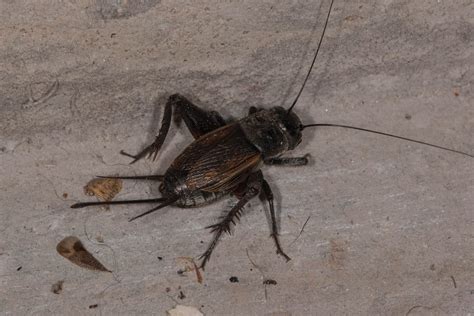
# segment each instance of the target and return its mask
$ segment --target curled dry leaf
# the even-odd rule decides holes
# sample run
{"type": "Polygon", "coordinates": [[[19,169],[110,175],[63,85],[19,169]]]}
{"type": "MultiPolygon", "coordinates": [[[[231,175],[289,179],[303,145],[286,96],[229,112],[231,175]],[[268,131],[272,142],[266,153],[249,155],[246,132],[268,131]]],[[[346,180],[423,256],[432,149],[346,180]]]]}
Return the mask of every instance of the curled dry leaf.
{"type": "Polygon", "coordinates": [[[202,314],[197,308],[191,306],[177,305],[176,307],[172,309],[167,311],[168,316],[203,316],[203,312],[202,314]]]}
{"type": "Polygon", "coordinates": [[[77,237],[73,236],[68,236],[59,243],[56,248],[58,253],[73,263],[81,267],[91,270],[101,271],[108,272],[112,272],[106,268],[90,253],[86,250],[82,243],[77,237]]]}
{"type": "MultiPolygon", "coordinates": [[[[84,187],[84,191],[86,195],[92,196],[96,196],[99,200],[104,201],[111,201],[122,189],[122,179],[102,178],[97,178],[88,182],[84,187]]],[[[106,207],[108,210],[109,208],[107,205],[106,207]]]]}

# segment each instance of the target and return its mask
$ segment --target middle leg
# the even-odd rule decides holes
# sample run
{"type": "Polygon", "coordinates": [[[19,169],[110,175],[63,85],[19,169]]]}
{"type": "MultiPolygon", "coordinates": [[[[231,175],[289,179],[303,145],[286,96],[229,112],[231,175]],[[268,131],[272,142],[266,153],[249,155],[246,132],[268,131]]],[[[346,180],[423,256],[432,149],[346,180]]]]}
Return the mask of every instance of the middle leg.
{"type": "Polygon", "coordinates": [[[268,183],[265,179],[262,178],[262,194],[264,198],[268,201],[270,210],[271,226],[271,236],[273,239],[275,243],[277,249],[277,253],[282,256],[288,261],[292,259],[282,250],[279,239],[277,224],[274,206],[274,202],[273,204],[274,199],[273,194],[270,187],[268,183]]]}
{"type": "Polygon", "coordinates": [[[264,164],[270,165],[291,166],[303,166],[308,164],[309,160],[310,154],[306,154],[305,156],[301,157],[282,157],[268,158],[264,160],[264,164]]]}

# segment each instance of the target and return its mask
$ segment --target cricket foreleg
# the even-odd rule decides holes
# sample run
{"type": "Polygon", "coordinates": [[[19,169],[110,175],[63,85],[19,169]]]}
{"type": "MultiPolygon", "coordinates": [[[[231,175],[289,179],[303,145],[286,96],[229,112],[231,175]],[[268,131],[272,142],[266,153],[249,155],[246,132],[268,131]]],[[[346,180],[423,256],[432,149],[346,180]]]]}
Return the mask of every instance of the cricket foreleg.
{"type": "Polygon", "coordinates": [[[275,243],[277,249],[277,253],[284,257],[287,261],[291,260],[291,258],[287,255],[285,253],[282,249],[281,245],[280,244],[277,225],[274,206],[273,200],[274,202],[273,194],[270,187],[268,183],[265,179],[262,178],[262,189],[263,197],[268,201],[270,210],[271,226],[271,235],[275,243]]]}
{"type": "Polygon", "coordinates": [[[309,162],[310,154],[306,154],[305,156],[301,157],[281,157],[269,158],[264,160],[264,163],[268,165],[272,165],[293,166],[303,166],[308,164],[309,162]]]}
{"type": "Polygon", "coordinates": [[[248,114],[251,115],[264,109],[261,108],[258,108],[254,106],[251,106],[249,109],[248,114]]]}

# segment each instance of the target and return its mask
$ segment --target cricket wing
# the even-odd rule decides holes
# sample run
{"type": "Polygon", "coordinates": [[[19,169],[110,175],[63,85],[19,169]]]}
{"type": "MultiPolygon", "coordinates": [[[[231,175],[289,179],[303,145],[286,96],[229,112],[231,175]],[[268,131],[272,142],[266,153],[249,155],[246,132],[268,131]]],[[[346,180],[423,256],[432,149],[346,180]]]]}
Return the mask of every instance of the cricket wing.
{"type": "Polygon", "coordinates": [[[249,172],[256,168],[262,160],[261,153],[248,141],[238,123],[234,123],[225,126],[209,133],[196,140],[178,156],[172,165],[172,169],[179,170],[185,174],[185,182],[189,190],[199,190],[211,192],[217,192],[228,191],[245,180],[249,172]]]}

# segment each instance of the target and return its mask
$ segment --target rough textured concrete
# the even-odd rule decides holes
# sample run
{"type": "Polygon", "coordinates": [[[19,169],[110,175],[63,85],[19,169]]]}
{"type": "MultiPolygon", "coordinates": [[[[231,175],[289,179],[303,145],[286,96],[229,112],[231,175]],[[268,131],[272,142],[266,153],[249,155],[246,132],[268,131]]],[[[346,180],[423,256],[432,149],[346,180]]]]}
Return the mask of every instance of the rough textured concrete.
{"type": "MultiPolygon", "coordinates": [[[[117,154],[122,148],[135,153],[154,137],[167,95],[179,91],[207,109],[219,110],[227,117],[244,117],[249,106],[289,105],[301,83],[316,46],[329,1],[111,1],[5,1],[0,1],[0,160],[1,164],[0,313],[5,314],[163,314],[178,303],[197,307],[206,315],[449,314],[465,315],[474,312],[474,193],[473,160],[459,155],[373,135],[334,129],[309,129],[295,154],[312,153],[312,166],[297,168],[263,168],[277,196],[283,246],[293,260],[287,263],[275,254],[262,203],[253,201],[232,236],[225,238],[218,246],[204,275],[204,285],[197,284],[194,273],[178,275],[177,257],[201,255],[211,237],[206,229],[230,205],[225,200],[200,210],[171,208],[130,224],[126,219],[145,210],[146,206],[113,207],[109,212],[96,208],[73,210],[68,207],[75,201],[88,199],[81,188],[95,175],[160,173],[192,138],[187,130],[173,128],[158,162],[143,161],[131,166],[127,158],[117,154]],[[77,235],[92,253],[115,272],[116,280],[108,273],[93,272],[76,267],[56,253],[56,244],[67,235],[77,235]],[[61,294],[51,292],[52,284],[64,279],[61,294]],[[264,278],[277,280],[277,285],[267,285],[265,298],[264,278]],[[307,218],[311,217],[300,237],[294,242],[307,218]],[[57,79],[59,86],[42,98],[57,79]],[[228,282],[231,276],[238,277],[239,283],[228,282]],[[97,239],[103,240],[108,247],[99,245],[97,239]]],[[[474,6],[470,0],[443,1],[439,0],[337,1],[318,62],[296,109],[305,122],[339,122],[399,134],[474,153],[474,81],[474,6]]],[[[153,183],[126,182],[120,198],[146,197],[159,194],[153,183]]]]}

